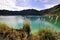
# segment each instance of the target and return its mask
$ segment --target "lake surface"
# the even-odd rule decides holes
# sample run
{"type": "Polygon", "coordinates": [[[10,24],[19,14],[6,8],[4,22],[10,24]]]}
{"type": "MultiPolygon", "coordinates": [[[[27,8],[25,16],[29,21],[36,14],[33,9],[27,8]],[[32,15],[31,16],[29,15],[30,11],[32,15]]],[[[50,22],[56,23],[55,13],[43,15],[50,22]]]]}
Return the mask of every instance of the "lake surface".
{"type": "Polygon", "coordinates": [[[38,31],[39,27],[40,29],[45,28],[43,29],[47,28],[52,29],[59,32],[60,30],[60,17],[58,16],[46,16],[48,17],[44,16],[0,16],[0,22],[8,24],[11,28],[19,29],[23,26],[24,22],[26,22],[30,23],[31,31],[31,32],[35,32],[38,31]]]}

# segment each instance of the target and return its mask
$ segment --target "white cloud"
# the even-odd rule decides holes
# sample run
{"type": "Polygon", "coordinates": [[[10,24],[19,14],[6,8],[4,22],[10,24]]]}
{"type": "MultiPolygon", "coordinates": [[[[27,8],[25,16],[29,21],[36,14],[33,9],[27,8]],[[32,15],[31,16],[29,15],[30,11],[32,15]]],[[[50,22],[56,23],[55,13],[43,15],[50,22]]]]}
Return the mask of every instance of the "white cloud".
{"type": "MultiPolygon", "coordinates": [[[[0,0],[0,10],[6,9],[6,10],[13,10],[14,12],[16,9],[17,11],[24,10],[24,9],[37,9],[37,10],[42,10],[40,8],[37,7],[33,7],[32,4],[30,4],[31,3],[31,0],[0,0]]],[[[51,4],[48,3],[49,2],[49,0],[35,0],[35,1],[40,1],[40,2],[43,2],[47,4],[44,4],[45,5],[45,9],[50,8],[50,7],[53,7],[55,4],[60,3],[60,0],[57,1],[57,0],[56,1],[52,0],[51,4]],[[57,2],[57,3],[53,4],[53,2],[57,2]],[[48,4],[47,3],[48,3],[48,4]]],[[[33,1],[33,2],[35,2],[33,1]]],[[[34,5],[36,5],[34,4],[34,5]]],[[[44,8],[43,9],[44,9],[44,8]]]]}
{"type": "Polygon", "coordinates": [[[48,2],[50,0],[39,0],[43,2],[48,2]]]}
{"type": "Polygon", "coordinates": [[[24,6],[26,7],[21,7],[17,6],[16,5],[15,10],[19,11],[20,10],[27,9],[31,9],[31,8],[27,6],[28,7],[24,6]]]}
{"type": "Polygon", "coordinates": [[[13,0],[0,0],[0,5],[3,6],[1,5],[13,7],[15,6],[15,2],[17,1],[13,0]]]}
{"type": "Polygon", "coordinates": [[[0,9],[9,9],[9,10],[13,9],[14,5],[15,7],[15,1],[17,0],[0,0],[0,9]]]}
{"type": "MultiPolygon", "coordinates": [[[[0,0],[0,10],[6,9],[7,10],[14,10],[12,11],[19,10],[17,11],[25,9],[29,9],[31,7],[25,6],[26,7],[16,6],[16,0],[0,0]]],[[[26,2],[25,0],[23,1],[26,2]]]]}
{"type": "Polygon", "coordinates": [[[30,0],[17,0],[16,3],[16,5],[21,6],[27,6],[28,5],[30,0]]]}
{"type": "Polygon", "coordinates": [[[44,2],[48,2],[50,0],[41,0],[44,2]]]}
{"type": "Polygon", "coordinates": [[[37,10],[41,10],[39,8],[36,8],[31,6],[28,6],[28,2],[29,2],[29,0],[19,0],[17,1],[17,0],[0,0],[0,10],[6,9],[6,10],[13,10],[14,12],[16,9],[17,11],[24,10],[24,9],[37,9],[37,10]],[[16,4],[16,2],[20,1],[21,3],[18,5],[18,4],[16,4]],[[20,5],[21,4],[21,5],[20,5]],[[22,6],[23,5],[23,6],[22,6]]]}
{"type": "Polygon", "coordinates": [[[36,0],[34,1],[43,2],[48,2],[50,0],[36,0]]]}
{"type": "Polygon", "coordinates": [[[45,9],[53,7],[58,4],[46,4],[44,5],[45,9]]]}
{"type": "Polygon", "coordinates": [[[60,2],[60,0],[49,0],[49,3],[52,4],[59,4],[60,2]]]}

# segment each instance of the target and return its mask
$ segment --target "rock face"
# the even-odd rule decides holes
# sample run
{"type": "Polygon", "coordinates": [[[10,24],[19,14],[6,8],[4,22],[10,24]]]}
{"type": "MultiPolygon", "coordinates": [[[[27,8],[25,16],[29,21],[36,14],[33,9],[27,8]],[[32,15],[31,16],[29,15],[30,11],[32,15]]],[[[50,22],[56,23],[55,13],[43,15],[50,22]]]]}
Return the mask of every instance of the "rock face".
{"type": "Polygon", "coordinates": [[[27,15],[33,15],[46,16],[60,16],[60,4],[57,5],[49,9],[41,10],[39,11],[34,9],[30,9],[19,11],[12,11],[4,10],[0,10],[0,15],[24,15],[22,16],[27,15]]]}

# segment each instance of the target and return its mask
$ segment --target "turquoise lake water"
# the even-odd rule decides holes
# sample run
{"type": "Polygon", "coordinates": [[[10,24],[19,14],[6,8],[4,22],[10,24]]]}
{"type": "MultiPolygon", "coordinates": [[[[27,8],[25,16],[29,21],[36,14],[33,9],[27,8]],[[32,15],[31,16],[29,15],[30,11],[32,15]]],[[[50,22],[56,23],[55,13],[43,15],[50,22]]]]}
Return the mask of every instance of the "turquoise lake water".
{"type": "Polygon", "coordinates": [[[49,29],[52,29],[56,31],[60,31],[60,17],[58,16],[46,16],[48,17],[42,16],[0,16],[0,22],[6,23],[6,24],[10,25],[11,28],[20,29],[23,25],[24,22],[29,22],[30,23],[31,31],[31,32],[35,32],[36,31],[40,28],[44,28],[44,30],[47,26],[49,29]]]}

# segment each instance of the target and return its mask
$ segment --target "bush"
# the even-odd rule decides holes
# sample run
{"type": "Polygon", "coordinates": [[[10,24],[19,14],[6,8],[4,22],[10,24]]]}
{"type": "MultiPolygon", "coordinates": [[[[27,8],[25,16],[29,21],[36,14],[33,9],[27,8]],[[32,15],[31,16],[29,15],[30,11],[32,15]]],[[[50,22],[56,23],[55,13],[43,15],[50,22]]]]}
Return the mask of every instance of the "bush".
{"type": "Polygon", "coordinates": [[[30,34],[30,30],[31,32],[30,28],[30,24],[26,23],[23,25],[23,30],[27,33],[28,37],[30,34]]]}
{"type": "Polygon", "coordinates": [[[44,30],[40,30],[38,33],[38,35],[41,37],[38,39],[43,40],[56,40],[55,35],[56,35],[55,32],[51,31],[53,30],[48,30],[42,29],[44,30]]]}
{"type": "Polygon", "coordinates": [[[9,26],[3,23],[0,23],[0,33],[3,32],[1,33],[5,33],[10,29],[9,26]]]}

